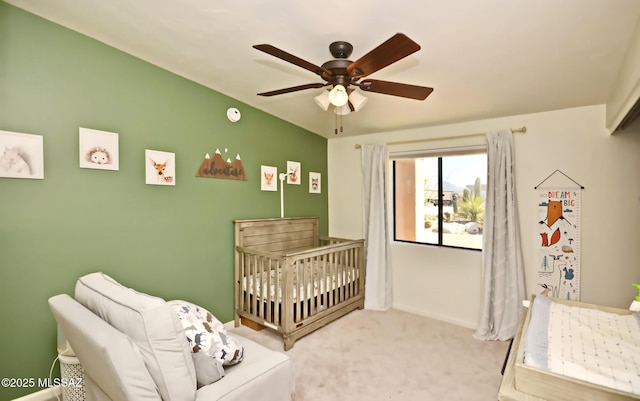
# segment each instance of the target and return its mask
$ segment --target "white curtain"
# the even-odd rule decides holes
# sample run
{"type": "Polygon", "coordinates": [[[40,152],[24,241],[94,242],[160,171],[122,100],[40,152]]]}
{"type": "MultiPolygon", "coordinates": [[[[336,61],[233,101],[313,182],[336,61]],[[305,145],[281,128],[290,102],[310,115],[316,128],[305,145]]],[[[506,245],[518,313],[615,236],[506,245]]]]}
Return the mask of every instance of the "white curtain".
{"type": "Polygon", "coordinates": [[[392,278],[390,262],[390,246],[387,213],[386,190],[386,176],[387,150],[385,144],[362,145],[363,183],[363,216],[365,240],[366,275],[365,300],[365,309],[384,310],[392,307],[392,278]]]}
{"type": "Polygon", "coordinates": [[[480,320],[477,330],[474,334],[475,338],[483,340],[508,340],[515,335],[522,310],[522,301],[525,297],[524,267],[520,242],[520,231],[517,210],[514,171],[514,157],[512,141],[512,132],[508,130],[487,133],[488,175],[487,191],[483,237],[483,267],[484,295],[480,320]]]}

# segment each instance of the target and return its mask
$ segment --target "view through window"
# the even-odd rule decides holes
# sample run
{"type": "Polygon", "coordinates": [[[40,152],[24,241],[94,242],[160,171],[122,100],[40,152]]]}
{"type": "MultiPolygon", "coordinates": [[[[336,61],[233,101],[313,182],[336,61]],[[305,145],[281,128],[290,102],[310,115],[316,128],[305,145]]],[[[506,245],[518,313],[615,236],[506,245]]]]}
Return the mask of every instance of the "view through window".
{"type": "Polygon", "coordinates": [[[395,159],[393,163],[395,219],[394,226],[395,240],[472,249],[482,249],[482,235],[485,212],[487,169],[487,153],[475,153],[472,154],[436,156],[417,158],[395,159]]]}

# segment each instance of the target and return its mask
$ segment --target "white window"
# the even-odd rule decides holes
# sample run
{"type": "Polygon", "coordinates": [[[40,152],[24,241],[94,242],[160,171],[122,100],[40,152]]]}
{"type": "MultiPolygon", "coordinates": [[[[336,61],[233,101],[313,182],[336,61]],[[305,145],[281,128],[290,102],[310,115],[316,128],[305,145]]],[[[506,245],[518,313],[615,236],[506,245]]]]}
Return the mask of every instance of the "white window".
{"type": "Polygon", "coordinates": [[[487,159],[486,150],[465,149],[446,152],[433,152],[416,156],[393,156],[394,240],[399,241],[471,249],[482,250],[482,234],[485,211],[487,172],[487,159]]]}

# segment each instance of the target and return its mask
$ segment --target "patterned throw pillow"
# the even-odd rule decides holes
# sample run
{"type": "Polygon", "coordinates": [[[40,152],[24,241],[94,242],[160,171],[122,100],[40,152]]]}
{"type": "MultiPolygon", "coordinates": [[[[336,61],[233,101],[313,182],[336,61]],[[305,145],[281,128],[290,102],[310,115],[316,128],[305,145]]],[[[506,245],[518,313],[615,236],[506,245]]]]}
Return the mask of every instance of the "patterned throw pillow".
{"type": "Polygon", "coordinates": [[[181,322],[191,349],[195,353],[203,353],[219,361],[224,366],[234,365],[242,360],[244,350],[242,344],[235,338],[228,333],[221,322],[207,310],[199,306],[183,300],[173,300],[167,302],[176,312],[181,322]]]}

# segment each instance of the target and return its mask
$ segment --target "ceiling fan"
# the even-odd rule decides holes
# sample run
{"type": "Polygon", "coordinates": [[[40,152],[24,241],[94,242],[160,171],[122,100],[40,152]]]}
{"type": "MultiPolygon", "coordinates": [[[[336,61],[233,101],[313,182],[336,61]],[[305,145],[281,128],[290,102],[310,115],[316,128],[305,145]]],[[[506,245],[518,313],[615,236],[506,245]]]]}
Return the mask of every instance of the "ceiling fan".
{"type": "MultiPolygon", "coordinates": [[[[390,95],[419,100],[424,100],[432,92],[433,88],[394,82],[371,79],[361,79],[383,68],[404,58],[420,49],[419,45],[402,33],[397,33],[377,47],[354,62],[347,59],[351,54],[354,47],[349,43],[344,41],[337,41],[330,44],[329,49],[334,59],[318,66],[268,44],[261,44],[252,46],[256,49],[313,72],[325,81],[324,83],[310,83],[257,94],[261,96],[272,96],[304,90],[329,86],[334,86],[328,93],[328,101],[335,106],[338,114],[338,107],[348,107],[350,111],[357,111],[358,107],[365,103],[355,96],[352,87],[358,87],[363,91],[390,95]]],[[[320,98],[315,98],[319,105],[327,110],[329,103],[321,104],[320,98]]]]}

